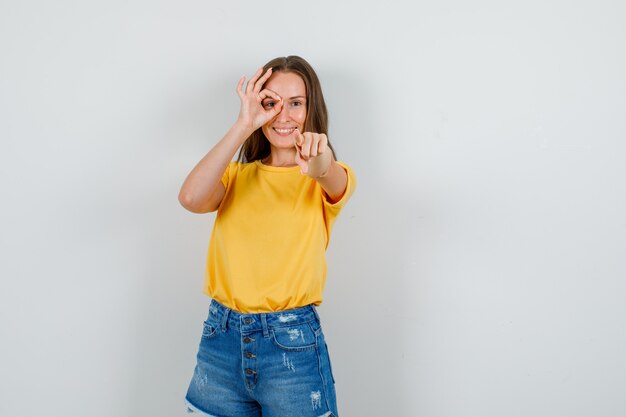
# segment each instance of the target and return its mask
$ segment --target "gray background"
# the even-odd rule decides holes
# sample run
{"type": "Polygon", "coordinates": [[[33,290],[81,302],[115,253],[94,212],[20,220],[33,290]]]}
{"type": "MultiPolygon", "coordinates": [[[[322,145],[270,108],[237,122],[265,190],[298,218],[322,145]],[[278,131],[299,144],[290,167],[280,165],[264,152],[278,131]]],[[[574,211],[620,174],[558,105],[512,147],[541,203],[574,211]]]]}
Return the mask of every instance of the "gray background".
{"type": "Polygon", "coordinates": [[[184,176],[234,122],[240,104],[234,90],[238,79],[277,55],[298,54],[309,60],[319,73],[330,109],[330,136],[342,159],[355,167],[359,188],[338,221],[329,251],[329,274],[325,301],[320,309],[331,351],[342,417],[460,417],[626,416],[626,75],[626,7],[623,1],[602,0],[357,2],[231,1],[31,1],[0,2],[0,170],[1,188],[0,277],[0,415],[5,416],[92,417],[185,416],[184,398],[209,300],[201,292],[205,254],[214,215],[189,214],[176,201],[184,176]]]}

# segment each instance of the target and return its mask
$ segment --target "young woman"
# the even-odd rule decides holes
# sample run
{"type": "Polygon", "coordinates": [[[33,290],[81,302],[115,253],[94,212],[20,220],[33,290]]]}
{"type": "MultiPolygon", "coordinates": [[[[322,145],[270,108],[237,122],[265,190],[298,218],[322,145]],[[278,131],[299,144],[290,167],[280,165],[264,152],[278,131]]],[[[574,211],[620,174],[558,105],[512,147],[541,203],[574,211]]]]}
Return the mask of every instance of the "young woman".
{"type": "Polygon", "coordinates": [[[245,77],[241,78],[237,86],[241,107],[237,120],[227,133],[192,170],[181,188],[179,200],[185,208],[195,213],[217,212],[207,258],[205,292],[212,298],[207,319],[204,324],[195,370],[186,397],[189,410],[216,417],[302,417],[337,416],[334,382],[327,347],[315,306],[321,304],[326,275],[325,253],[334,221],[354,190],[355,178],[350,166],[337,161],[327,135],[327,111],[319,81],[311,66],[299,56],[273,59],[257,71],[244,87],[245,77]],[[238,162],[230,162],[240,147],[238,162]]]}

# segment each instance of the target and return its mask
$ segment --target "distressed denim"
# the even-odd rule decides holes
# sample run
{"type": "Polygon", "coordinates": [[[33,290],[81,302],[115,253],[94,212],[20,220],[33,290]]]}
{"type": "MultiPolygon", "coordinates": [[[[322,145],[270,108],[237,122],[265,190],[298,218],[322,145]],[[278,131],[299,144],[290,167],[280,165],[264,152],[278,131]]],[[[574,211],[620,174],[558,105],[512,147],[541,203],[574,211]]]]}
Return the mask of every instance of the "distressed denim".
{"type": "Polygon", "coordinates": [[[316,310],[313,305],[277,312],[253,314],[240,313],[212,300],[209,309],[208,317],[204,324],[195,369],[186,397],[188,410],[205,416],[219,417],[338,417],[334,382],[328,350],[316,310]]]}

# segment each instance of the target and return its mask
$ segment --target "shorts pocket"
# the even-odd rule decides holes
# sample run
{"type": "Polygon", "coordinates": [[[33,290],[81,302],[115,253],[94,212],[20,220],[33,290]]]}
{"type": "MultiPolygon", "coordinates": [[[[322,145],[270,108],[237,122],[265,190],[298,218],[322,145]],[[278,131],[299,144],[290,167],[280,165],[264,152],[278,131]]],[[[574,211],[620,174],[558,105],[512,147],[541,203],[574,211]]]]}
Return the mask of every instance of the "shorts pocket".
{"type": "Polygon", "coordinates": [[[273,343],[281,349],[289,351],[296,351],[311,350],[317,348],[317,340],[315,332],[308,323],[299,324],[290,326],[274,327],[271,330],[271,338],[273,343]]]}
{"type": "Polygon", "coordinates": [[[210,322],[206,321],[203,324],[202,339],[209,339],[215,336],[218,332],[217,333],[218,327],[214,324],[210,322]]]}

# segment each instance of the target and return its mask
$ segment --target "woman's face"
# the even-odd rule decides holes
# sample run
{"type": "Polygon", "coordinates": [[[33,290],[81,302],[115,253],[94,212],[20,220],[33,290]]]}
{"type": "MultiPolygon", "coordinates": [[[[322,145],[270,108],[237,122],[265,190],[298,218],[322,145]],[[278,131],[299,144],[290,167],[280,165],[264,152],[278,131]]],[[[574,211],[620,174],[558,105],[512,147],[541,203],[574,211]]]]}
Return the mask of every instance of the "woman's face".
{"type": "MultiPolygon", "coordinates": [[[[263,126],[262,130],[272,146],[276,148],[290,148],[294,147],[294,131],[297,127],[302,134],[306,117],[306,87],[301,77],[295,73],[289,72],[276,72],[270,78],[263,87],[274,92],[280,96],[282,100],[282,107],[281,112],[263,126]]],[[[272,107],[276,104],[274,99],[268,98],[262,102],[264,108],[268,109],[272,107]]]]}

